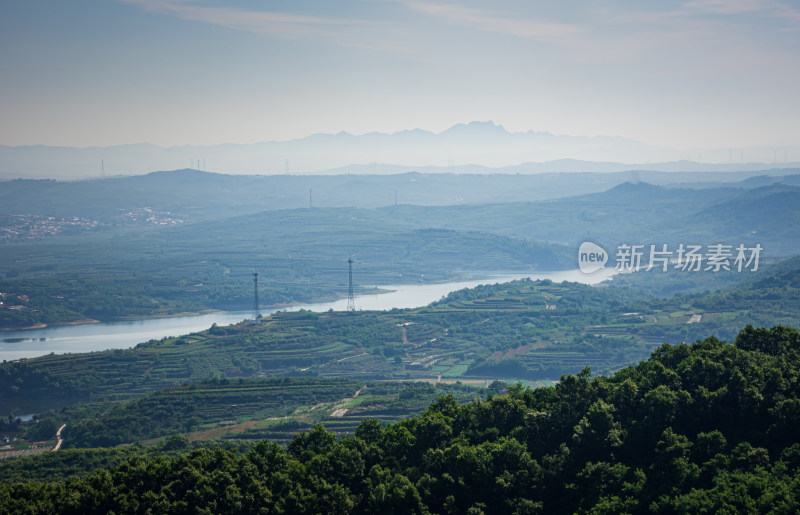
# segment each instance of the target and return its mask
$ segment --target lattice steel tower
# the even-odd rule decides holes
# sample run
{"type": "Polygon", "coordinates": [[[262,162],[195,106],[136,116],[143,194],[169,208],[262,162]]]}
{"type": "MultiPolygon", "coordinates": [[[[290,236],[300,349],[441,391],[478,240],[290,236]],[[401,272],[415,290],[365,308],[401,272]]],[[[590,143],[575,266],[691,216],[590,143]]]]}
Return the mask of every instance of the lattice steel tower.
{"type": "Polygon", "coordinates": [[[348,260],[349,270],[349,284],[348,291],[347,312],[354,312],[355,310],[354,293],[353,289],[352,272],[352,265],[353,261],[351,256],[348,260]]]}
{"type": "Polygon", "coordinates": [[[253,316],[253,323],[257,323],[261,316],[259,308],[258,280],[258,273],[254,271],[253,275],[254,287],[254,293],[253,316]]]}

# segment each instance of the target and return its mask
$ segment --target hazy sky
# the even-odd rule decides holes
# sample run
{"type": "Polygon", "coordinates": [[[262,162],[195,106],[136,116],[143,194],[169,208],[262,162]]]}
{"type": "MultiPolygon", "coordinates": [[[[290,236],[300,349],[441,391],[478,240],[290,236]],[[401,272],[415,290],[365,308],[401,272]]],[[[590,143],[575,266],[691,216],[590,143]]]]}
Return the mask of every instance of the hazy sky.
{"type": "Polygon", "coordinates": [[[322,132],[392,132],[416,127],[439,132],[460,121],[492,120],[512,131],[548,131],[559,134],[624,136],[653,144],[684,147],[727,147],[800,144],[800,5],[797,1],[735,0],[588,2],[383,0],[366,1],[146,0],[25,0],[0,2],[0,145],[40,144],[86,146],[149,142],[161,145],[240,143],[291,139],[322,132]]]}

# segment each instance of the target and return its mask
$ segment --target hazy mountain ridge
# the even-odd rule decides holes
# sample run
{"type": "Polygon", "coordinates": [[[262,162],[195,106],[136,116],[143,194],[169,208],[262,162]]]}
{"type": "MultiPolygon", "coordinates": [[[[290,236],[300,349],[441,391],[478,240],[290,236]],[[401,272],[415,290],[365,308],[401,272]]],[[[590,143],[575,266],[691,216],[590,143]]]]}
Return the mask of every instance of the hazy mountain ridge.
{"type": "Polygon", "coordinates": [[[391,175],[294,176],[290,175],[254,176],[228,175],[185,169],[128,177],[67,181],[21,179],[0,183],[0,215],[33,215],[63,217],[76,216],[108,221],[127,211],[147,207],[173,213],[187,220],[221,218],[266,210],[313,207],[351,207],[370,208],[390,206],[394,204],[423,206],[543,201],[580,195],[600,193],[626,182],[635,183],[645,182],[661,187],[662,195],[675,195],[678,190],[702,203],[719,195],[710,190],[729,189],[736,192],[764,184],[800,184],[800,175],[780,175],[783,170],[770,170],[767,175],[757,172],[706,173],[702,172],[684,173],[638,172],[517,175],[507,174],[427,174],[414,172],[391,175]]]}
{"type": "Polygon", "coordinates": [[[705,208],[683,220],[675,220],[670,224],[673,232],[678,234],[682,229],[682,222],[696,224],[698,219],[703,219],[703,230],[712,238],[716,238],[721,241],[745,237],[748,241],[736,242],[752,245],[761,244],[769,247],[768,251],[773,254],[784,255],[792,254],[800,250],[795,242],[800,241],[800,188],[783,184],[774,184],[754,189],[705,208]]]}
{"type": "MultiPolygon", "coordinates": [[[[76,216],[100,224],[86,230],[142,224],[141,217],[152,212],[155,219],[150,225],[215,221],[233,227],[248,219],[268,219],[275,223],[288,217],[320,221],[325,209],[338,208],[348,226],[351,217],[367,217],[384,228],[412,230],[430,228],[489,233],[501,236],[577,247],[582,241],[592,241],[610,250],[620,243],[648,245],[653,244],[763,244],[767,256],[785,256],[800,252],[798,231],[799,188],[782,182],[750,189],[751,181],[725,182],[695,188],[630,181],[647,174],[565,174],[548,176],[420,174],[412,173],[390,176],[233,176],[186,170],[112,179],[68,182],[19,180],[3,183],[0,193],[0,227],[25,232],[16,215],[49,216],[65,219],[76,216]],[[313,209],[309,209],[310,189],[313,209]]],[[[797,176],[787,176],[787,182],[796,182],[797,176]]]]}
{"type": "Polygon", "coordinates": [[[634,169],[673,171],[735,171],[795,166],[787,162],[789,155],[798,155],[796,148],[741,148],[740,163],[732,163],[732,149],[687,150],[659,147],[620,137],[555,135],[548,132],[511,132],[492,122],[471,122],[457,125],[439,133],[418,129],[401,131],[390,134],[375,132],[359,135],[342,132],[335,134],[316,134],[298,139],[247,144],[231,144],[161,147],[146,143],[102,147],[0,146],[0,177],[81,178],[120,174],[127,175],[186,166],[227,173],[277,174],[282,173],[394,173],[418,169],[424,171],[529,173],[591,171],[620,171],[634,169]],[[682,160],[695,155],[706,160],[726,164],[696,163],[682,160]],[[777,162],[778,150],[784,158],[782,163],[777,162]],[[773,162],[769,166],[752,161],[773,162]]]}

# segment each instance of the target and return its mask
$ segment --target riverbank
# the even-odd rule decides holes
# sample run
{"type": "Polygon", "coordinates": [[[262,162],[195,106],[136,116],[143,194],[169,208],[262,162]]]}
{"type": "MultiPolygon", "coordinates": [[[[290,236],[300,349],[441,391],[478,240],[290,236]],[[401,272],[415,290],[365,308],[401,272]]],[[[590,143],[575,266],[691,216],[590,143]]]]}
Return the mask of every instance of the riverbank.
{"type": "Polygon", "coordinates": [[[79,320],[59,322],[54,322],[50,324],[43,323],[32,325],[34,326],[3,328],[0,331],[8,332],[11,331],[25,331],[41,329],[52,327],[60,327],[73,326],[102,323],[101,321],[92,319],[83,319],[79,320]]]}
{"type": "MultiPolygon", "coordinates": [[[[240,312],[241,308],[233,310],[214,308],[209,308],[196,311],[129,316],[121,316],[106,320],[87,319],[60,321],[48,323],[40,323],[29,326],[0,327],[0,333],[4,333],[20,331],[30,331],[58,327],[63,327],[96,324],[145,320],[151,320],[201,316],[219,313],[240,312]]],[[[293,309],[299,306],[340,301],[345,298],[331,295],[325,295],[307,302],[296,302],[265,305],[259,306],[262,310],[270,312],[286,309],[293,309]]],[[[395,290],[375,288],[360,288],[357,295],[375,295],[391,293],[395,290]]]]}
{"type": "MultiPolygon", "coordinates": [[[[91,324],[68,326],[55,326],[23,331],[7,331],[0,335],[0,360],[12,360],[37,357],[52,353],[56,354],[130,348],[139,343],[206,330],[214,324],[225,326],[253,318],[253,310],[243,311],[216,311],[204,314],[187,316],[167,316],[121,320],[91,324]]],[[[596,284],[614,275],[613,270],[600,274],[586,275],[577,270],[566,271],[518,273],[497,273],[481,279],[444,283],[392,284],[362,289],[355,298],[355,309],[360,310],[385,310],[421,307],[439,300],[453,291],[485,284],[491,284],[519,279],[547,279],[556,282],[566,281],[596,284]]],[[[296,304],[262,309],[260,314],[267,316],[277,311],[345,311],[348,307],[347,298],[341,298],[334,301],[296,304]]]]}
{"type": "Polygon", "coordinates": [[[208,315],[206,314],[222,313],[227,312],[227,310],[217,309],[207,309],[193,312],[183,312],[167,314],[159,314],[140,316],[124,316],[115,318],[113,321],[128,321],[143,320],[162,319],[182,317],[208,315]]]}

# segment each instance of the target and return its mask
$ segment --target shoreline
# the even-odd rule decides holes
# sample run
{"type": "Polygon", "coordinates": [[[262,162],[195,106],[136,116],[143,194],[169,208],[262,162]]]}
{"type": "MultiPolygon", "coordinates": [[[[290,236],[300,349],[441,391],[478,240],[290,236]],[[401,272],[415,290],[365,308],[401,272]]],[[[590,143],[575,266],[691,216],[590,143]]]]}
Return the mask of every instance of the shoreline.
{"type": "Polygon", "coordinates": [[[83,319],[64,322],[54,322],[50,324],[42,323],[36,324],[32,326],[4,328],[0,329],[0,331],[4,331],[8,332],[15,331],[24,331],[42,329],[50,327],[76,326],[102,323],[101,321],[93,319],[83,319]]]}
{"type": "MultiPolygon", "coordinates": [[[[409,286],[434,285],[480,281],[491,281],[504,282],[509,281],[518,276],[538,273],[534,271],[509,271],[501,273],[491,273],[480,271],[466,273],[462,271],[456,280],[443,280],[423,281],[385,285],[363,286],[359,289],[358,296],[367,296],[389,294],[398,291],[391,287],[409,286]]],[[[87,325],[119,321],[139,321],[198,316],[244,310],[230,309],[216,309],[210,308],[199,311],[139,316],[124,316],[105,321],[90,319],[86,319],[63,322],[43,323],[25,327],[8,327],[0,329],[0,335],[4,332],[27,331],[57,327],[87,325]]],[[[261,309],[269,310],[273,309],[278,310],[300,306],[340,301],[346,297],[326,296],[316,300],[274,304],[261,306],[261,309]]],[[[547,271],[547,273],[562,272],[563,270],[547,271]]]]}
{"type": "MultiPolygon", "coordinates": [[[[124,316],[105,321],[90,319],[83,319],[64,322],[42,323],[24,327],[14,327],[0,328],[0,335],[4,332],[27,331],[57,327],[99,324],[108,322],[123,321],[151,320],[208,315],[218,313],[226,313],[234,311],[243,311],[235,309],[216,309],[211,308],[200,311],[138,316],[124,316]]],[[[274,309],[277,310],[318,303],[333,302],[344,299],[345,297],[327,296],[316,300],[310,301],[273,304],[260,306],[260,309],[270,310],[274,309]]],[[[397,290],[385,289],[376,286],[362,288],[358,295],[375,295],[391,293],[397,290]]]]}
{"type": "Polygon", "coordinates": [[[222,313],[228,312],[231,310],[211,309],[201,310],[203,311],[191,312],[184,312],[169,314],[163,314],[139,316],[126,316],[118,317],[110,321],[130,321],[143,320],[162,319],[183,317],[207,315],[207,314],[222,313]]]}

